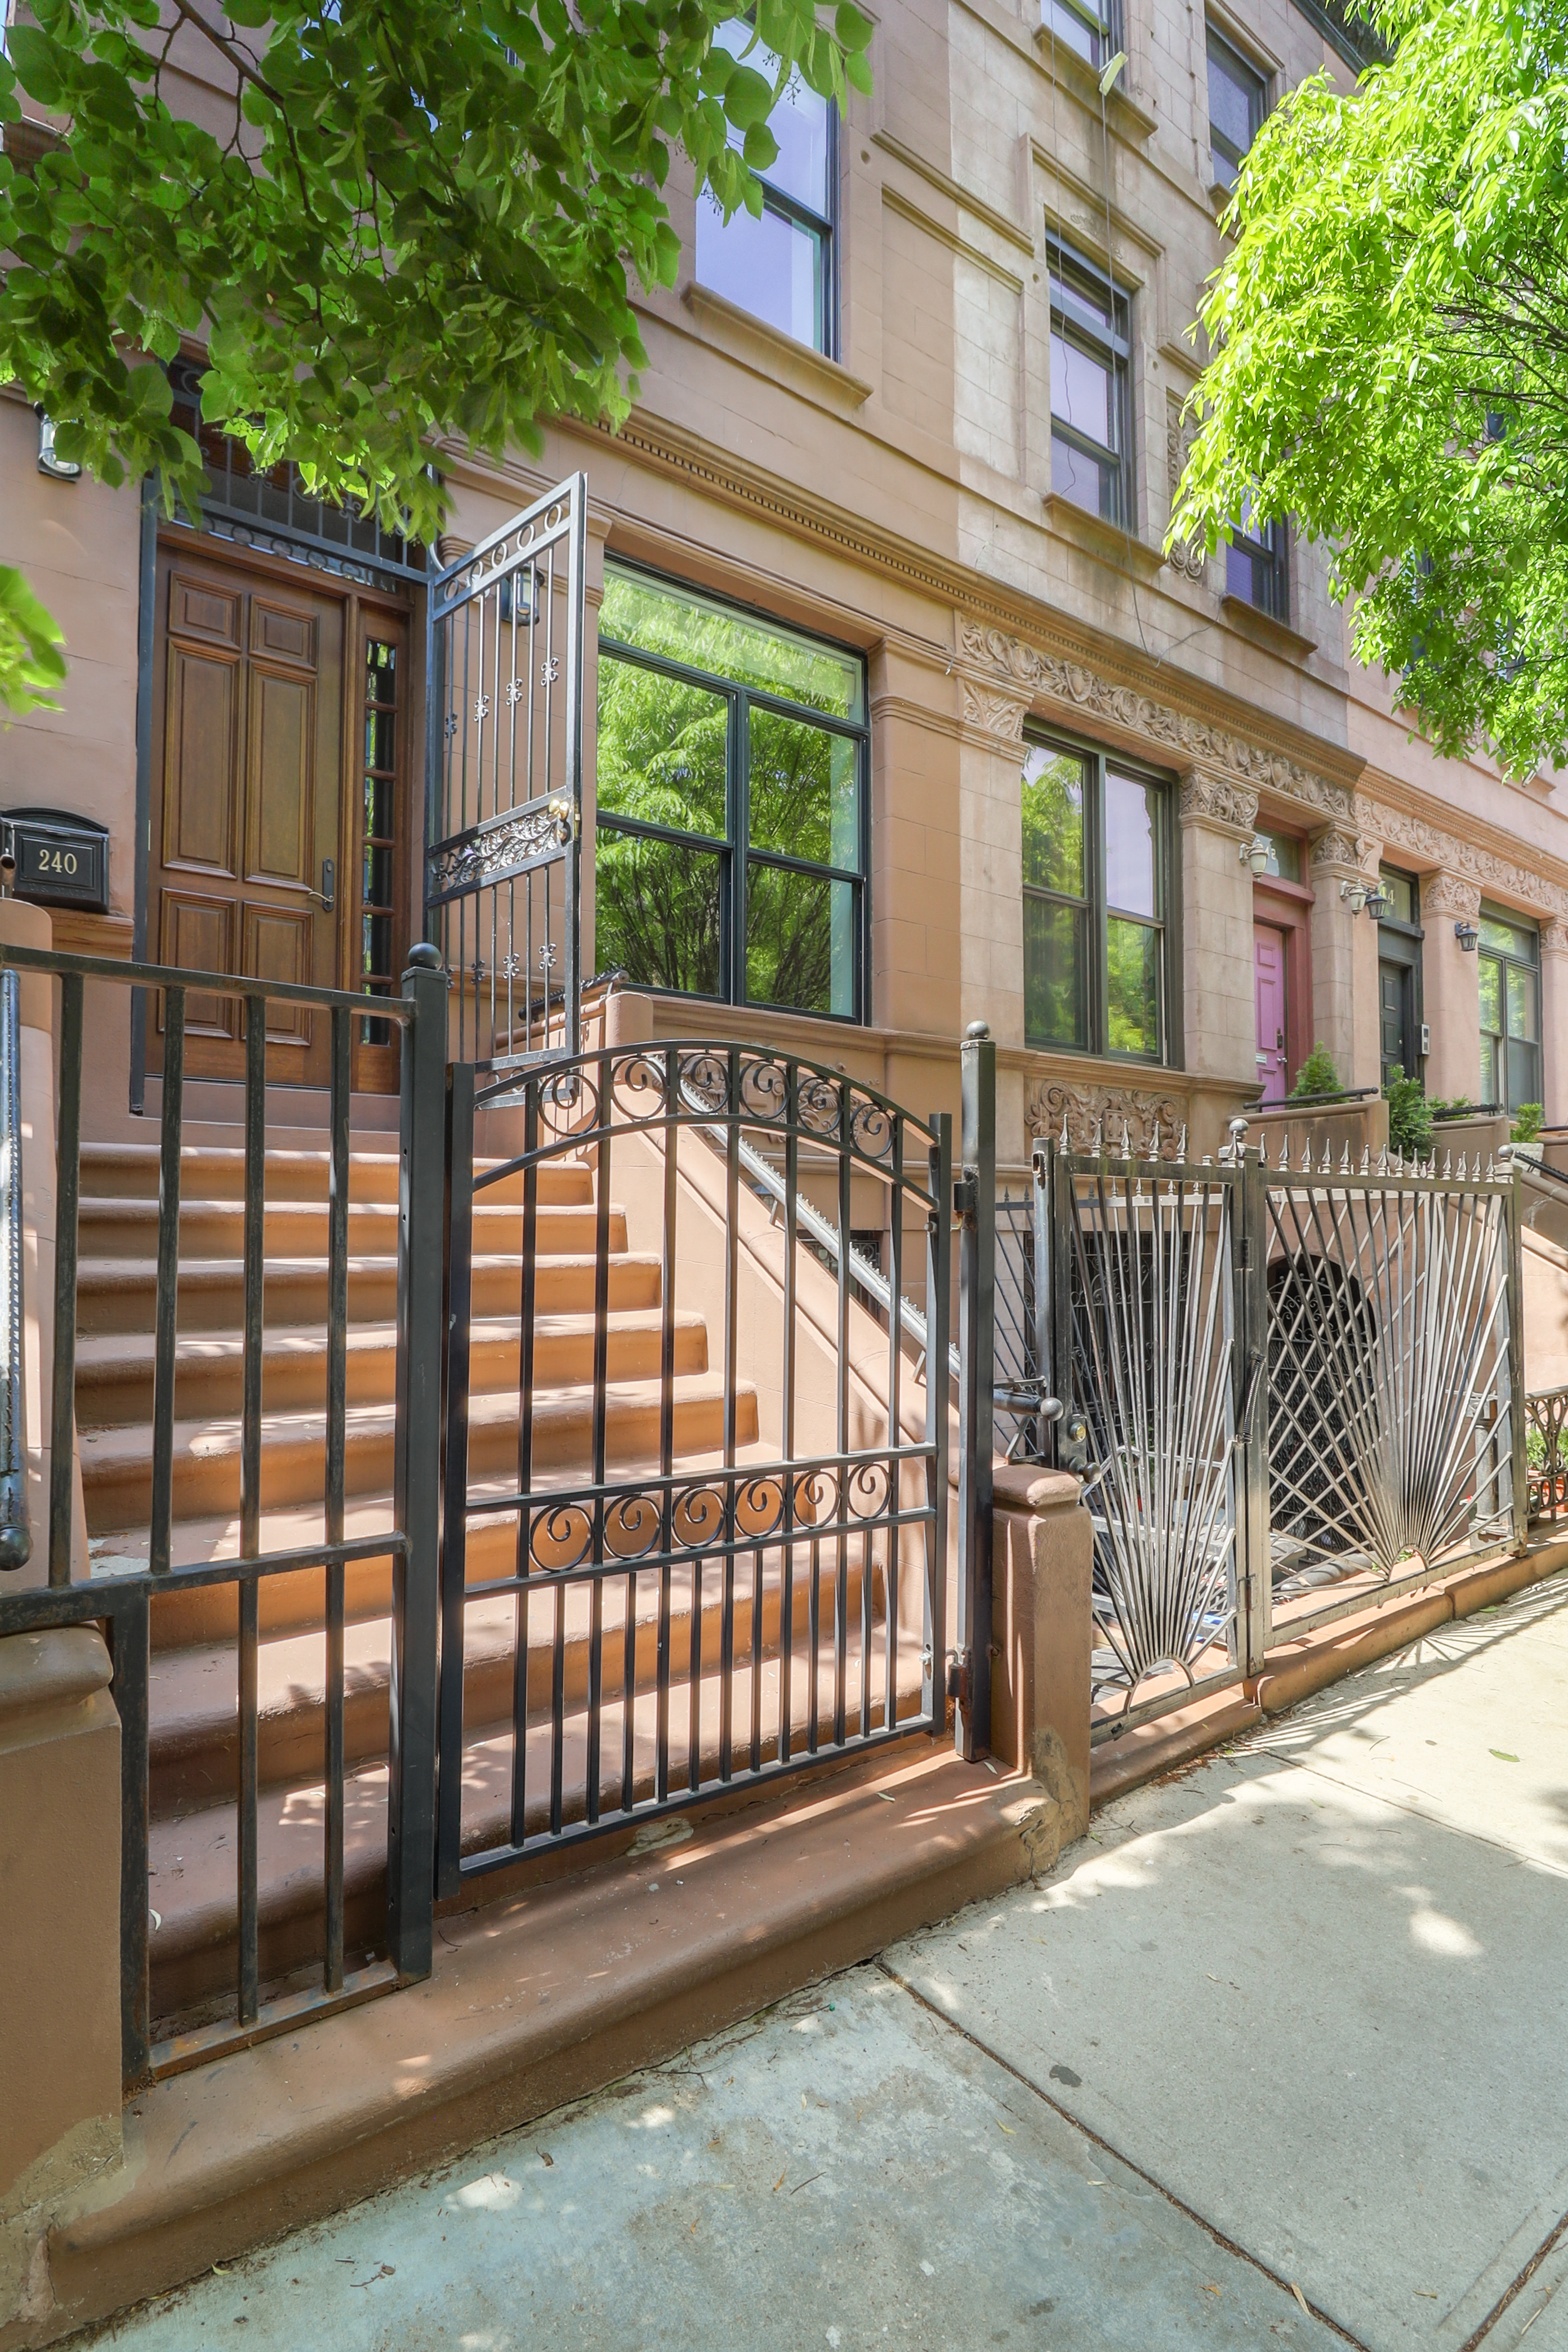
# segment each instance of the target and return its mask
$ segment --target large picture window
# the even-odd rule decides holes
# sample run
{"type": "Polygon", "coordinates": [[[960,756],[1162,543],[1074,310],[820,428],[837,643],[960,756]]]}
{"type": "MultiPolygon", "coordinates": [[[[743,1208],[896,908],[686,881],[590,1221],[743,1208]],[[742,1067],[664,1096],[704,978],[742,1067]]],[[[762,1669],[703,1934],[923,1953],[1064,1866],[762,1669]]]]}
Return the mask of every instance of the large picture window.
{"type": "Polygon", "coordinates": [[[1479,972],[1481,1043],[1481,1099],[1513,1113],[1525,1102],[1542,1102],[1538,934],[1534,928],[1483,907],[1479,919],[1479,972]]]}
{"type": "Polygon", "coordinates": [[[1127,380],[1130,352],[1128,303],[1101,271],[1055,246],[1050,250],[1051,491],[1092,512],[1121,524],[1131,511],[1127,380]]]}
{"type": "Polygon", "coordinates": [[[1022,777],[1026,1040],[1032,1048],[1063,1047],[1156,1062],[1168,1058],[1167,921],[1169,794],[1165,786],[1100,754],[1038,740],[1026,746],[1022,777]]]}
{"type": "Polygon", "coordinates": [[[602,970],[620,966],[638,986],[860,1020],[868,1017],[865,964],[867,691],[862,659],[628,567],[608,565],[599,625],[595,961],[602,970]]]}
{"type": "MultiPolygon", "coordinates": [[[[833,353],[835,316],[834,260],[837,173],[836,109],[805,84],[797,70],[767,119],[779,150],[773,163],[762,173],[763,210],[759,218],[741,209],[727,223],[710,194],[705,191],[697,206],[696,274],[699,281],[795,340],[826,353],[833,353]]],[[[776,56],[754,41],[752,26],[737,19],[719,27],[714,43],[738,57],[771,80],[778,71],[776,56]]],[[[731,131],[731,144],[741,144],[741,133],[731,131]]]]}

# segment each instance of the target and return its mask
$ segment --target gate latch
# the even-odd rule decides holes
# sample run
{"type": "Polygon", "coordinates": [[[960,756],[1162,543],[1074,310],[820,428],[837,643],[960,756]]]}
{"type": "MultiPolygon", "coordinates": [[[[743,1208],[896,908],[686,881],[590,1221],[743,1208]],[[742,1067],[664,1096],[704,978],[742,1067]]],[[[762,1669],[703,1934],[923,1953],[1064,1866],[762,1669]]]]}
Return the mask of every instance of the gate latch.
{"type": "Polygon", "coordinates": [[[976,1220],[978,1207],[978,1185],[976,1174],[973,1170],[965,1170],[953,1182],[953,1214],[967,1224],[976,1220]]]}
{"type": "Polygon", "coordinates": [[[949,1653],[947,1663],[946,1691],[948,1696],[965,1708],[970,1705],[972,1684],[972,1655],[966,1648],[949,1653]]]}

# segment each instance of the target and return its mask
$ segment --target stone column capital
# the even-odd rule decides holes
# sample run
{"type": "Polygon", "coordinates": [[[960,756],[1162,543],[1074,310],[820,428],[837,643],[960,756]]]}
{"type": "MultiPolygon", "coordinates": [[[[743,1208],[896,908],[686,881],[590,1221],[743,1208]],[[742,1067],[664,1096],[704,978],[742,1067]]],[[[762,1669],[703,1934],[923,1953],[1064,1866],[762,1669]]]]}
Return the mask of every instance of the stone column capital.
{"type": "Polygon", "coordinates": [[[1250,839],[1256,826],[1258,796],[1257,791],[1222,777],[1209,770],[1194,767],[1183,774],[1180,789],[1180,817],[1184,825],[1195,824],[1240,839],[1250,839]]]}
{"type": "Polygon", "coordinates": [[[994,747],[1016,748],[1021,753],[1023,742],[1023,719],[1029,707],[1029,698],[1016,696],[990,682],[983,683],[961,675],[961,722],[963,729],[991,738],[994,747]]]}
{"type": "Polygon", "coordinates": [[[1568,921],[1562,918],[1554,918],[1541,924],[1539,937],[1541,952],[1544,955],[1568,954],[1568,921]]]}
{"type": "Polygon", "coordinates": [[[1338,879],[1365,879],[1364,866],[1367,846],[1359,834],[1345,828],[1331,826],[1312,838],[1310,853],[1310,862],[1314,877],[1328,881],[1338,879]]]}
{"type": "Polygon", "coordinates": [[[1479,918],[1482,894],[1480,885],[1449,868],[1423,878],[1421,885],[1422,911],[1475,922],[1479,918]]]}

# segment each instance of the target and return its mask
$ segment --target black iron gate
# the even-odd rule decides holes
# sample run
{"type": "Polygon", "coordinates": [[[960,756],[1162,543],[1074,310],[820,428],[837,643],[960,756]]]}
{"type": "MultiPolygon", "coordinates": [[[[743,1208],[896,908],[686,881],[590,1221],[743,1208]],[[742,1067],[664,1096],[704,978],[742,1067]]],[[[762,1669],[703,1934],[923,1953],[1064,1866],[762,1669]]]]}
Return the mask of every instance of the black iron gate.
{"type": "Polygon", "coordinates": [[[453,984],[457,1058],[500,1070],[547,1052],[576,1054],[581,1042],[578,865],[583,816],[582,748],[586,477],[568,478],[437,576],[429,587],[425,908],[428,934],[438,940],[453,984]]]}
{"type": "Polygon", "coordinates": [[[451,1211],[437,1880],[440,1894],[540,1849],[588,1837],[945,1723],[952,1182],[950,1119],[920,1120],[836,1068],[732,1043],[698,1041],[608,1048],[549,1062],[477,1088],[469,1067],[451,1071],[451,1211]],[[474,1387],[473,1268],[486,1255],[478,1224],[517,1231],[521,1266],[510,1407],[480,1409],[474,1387]],[[512,1149],[486,1166],[473,1159],[474,1110],[512,1122],[512,1149]],[[916,1292],[930,1369],[918,1365],[902,1301],[916,1292]],[[846,1244],[869,1229],[880,1235],[879,1268],[846,1244]],[[542,1376],[545,1344],[557,1351],[554,1394],[542,1376]]]}

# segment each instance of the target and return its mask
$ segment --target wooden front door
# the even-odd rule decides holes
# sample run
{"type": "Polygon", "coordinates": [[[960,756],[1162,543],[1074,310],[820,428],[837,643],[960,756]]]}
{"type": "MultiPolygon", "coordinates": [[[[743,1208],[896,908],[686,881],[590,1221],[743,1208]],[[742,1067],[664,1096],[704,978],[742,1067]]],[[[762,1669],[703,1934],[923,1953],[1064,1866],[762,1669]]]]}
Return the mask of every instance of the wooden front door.
{"type": "MultiPolygon", "coordinates": [[[[338,984],[345,891],[341,840],[344,750],[345,607],[342,599],[209,557],[205,550],[161,547],[157,567],[153,778],[149,866],[148,936],[150,953],[162,963],[321,986],[338,984]]],[[[268,1081],[321,1086],[329,1083],[329,1022],[307,1009],[275,1001],[268,1006],[268,1081]]],[[[194,994],[186,1003],[186,1070],[194,1076],[242,1078],[245,1055],[242,1008],[237,1000],[194,994]]],[[[149,1067],[162,1069],[162,1004],[150,1015],[149,1067]]]]}
{"type": "Polygon", "coordinates": [[[1273,927],[1258,923],[1255,927],[1255,979],[1257,1034],[1257,1068],[1265,1104],[1284,1100],[1288,1072],[1285,935],[1273,927]]]}

